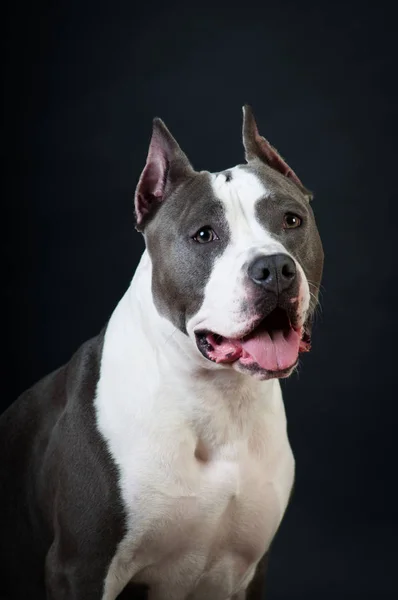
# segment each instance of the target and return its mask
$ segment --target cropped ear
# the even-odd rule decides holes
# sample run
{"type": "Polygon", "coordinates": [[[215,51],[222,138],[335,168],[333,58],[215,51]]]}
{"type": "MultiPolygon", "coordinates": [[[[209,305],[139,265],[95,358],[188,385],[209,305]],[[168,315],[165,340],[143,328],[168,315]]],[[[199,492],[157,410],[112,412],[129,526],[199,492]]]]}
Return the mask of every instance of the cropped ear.
{"type": "Polygon", "coordinates": [[[153,129],[146,164],[138,182],[135,195],[136,230],[143,231],[146,223],[153,215],[165,197],[166,187],[169,183],[175,183],[180,179],[194,172],[186,156],[161,119],[155,118],[153,122],[153,129]]]}
{"type": "MultiPolygon", "coordinates": [[[[251,107],[246,104],[243,108],[243,143],[245,150],[245,157],[248,162],[256,158],[258,158],[271,167],[297,184],[301,189],[305,189],[299,178],[283,159],[274,147],[263,137],[259,134],[256,122],[251,107]]],[[[306,195],[309,195],[306,189],[306,195]]]]}

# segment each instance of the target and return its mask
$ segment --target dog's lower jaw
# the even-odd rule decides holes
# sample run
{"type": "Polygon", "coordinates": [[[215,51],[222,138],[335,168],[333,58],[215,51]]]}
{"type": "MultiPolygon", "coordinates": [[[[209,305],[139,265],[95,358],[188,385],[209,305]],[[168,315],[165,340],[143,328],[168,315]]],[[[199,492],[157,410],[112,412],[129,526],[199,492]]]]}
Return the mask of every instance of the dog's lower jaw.
{"type": "Polygon", "coordinates": [[[296,369],[299,363],[299,357],[295,363],[291,366],[285,369],[276,371],[268,371],[258,366],[260,365],[254,364],[249,366],[243,365],[238,361],[231,366],[237,372],[243,375],[251,377],[259,381],[263,382],[275,379],[284,379],[290,377],[296,369]]]}

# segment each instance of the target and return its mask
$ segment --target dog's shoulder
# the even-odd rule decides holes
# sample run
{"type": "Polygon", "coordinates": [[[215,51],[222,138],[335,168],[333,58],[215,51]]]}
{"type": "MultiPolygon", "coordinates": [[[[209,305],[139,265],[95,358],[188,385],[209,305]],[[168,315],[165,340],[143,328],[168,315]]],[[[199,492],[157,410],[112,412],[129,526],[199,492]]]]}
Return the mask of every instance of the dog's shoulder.
{"type": "MultiPolygon", "coordinates": [[[[29,484],[29,473],[36,473],[46,484],[62,469],[73,470],[77,462],[82,463],[90,457],[89,446],[101,442],[95,423],[94,398],[99,377],[105,328],[99,335],[87,341],[78,349],[67,363],[43,378],[19,396],[15,401],[0,417],[0,468],[3,479],[13,478],[17,471],[24,482],[29,484]]],[[[92,472],[92,461],[88,461],[92,472]]]]}

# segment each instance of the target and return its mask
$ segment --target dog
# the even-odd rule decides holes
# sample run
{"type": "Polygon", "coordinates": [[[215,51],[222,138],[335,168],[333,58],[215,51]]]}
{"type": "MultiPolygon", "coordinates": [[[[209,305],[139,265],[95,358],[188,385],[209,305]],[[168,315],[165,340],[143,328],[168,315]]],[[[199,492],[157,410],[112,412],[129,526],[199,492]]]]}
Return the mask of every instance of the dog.
{"type": "Polygon", "coordinates": [[[288,504],[294,480],[295,462],[286,431],[286,420],[279,379],[287,377],[295,370],[301,352],[309,351],[312,319],[317,303],[323,267],[323,249],[310,203],[311,195],[277,151],[259,133],[251,107],[243,107],[243,141],[246,163],[217,173],[196,172],[163,122],[155,118],[147,160],[135,192],[136,229],[143,234],[147,246],[130,286],[101,333],[83,345],[66,365],[55,371],[21,395],[0,418],[1,513],[2,519],[0,597],[4,600],[114,600],[118,597],[155,600],[258,600],[262,598],[268,552],[288,504]]]}

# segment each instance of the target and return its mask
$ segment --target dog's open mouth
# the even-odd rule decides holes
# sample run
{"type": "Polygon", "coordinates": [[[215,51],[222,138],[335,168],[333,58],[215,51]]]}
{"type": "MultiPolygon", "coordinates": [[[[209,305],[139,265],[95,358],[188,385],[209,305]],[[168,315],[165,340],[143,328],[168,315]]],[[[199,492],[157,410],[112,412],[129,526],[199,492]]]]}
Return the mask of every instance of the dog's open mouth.
{"type": "Polygon", "coordinates": [[[202,354],[211,361],[218,363],[232,363],[239,360],[242,365],[250,368],[254,366],[269,372],[287,372],[297,363],[299,352],[309,351],[310,345],[309,337],[304,328],[298,328],[292,325],[291,321],[286,311],[277,307],[251,331],[239,339],[223,337],[215,333],[207,331],[196,332],[197,345],[202,354]]]}

